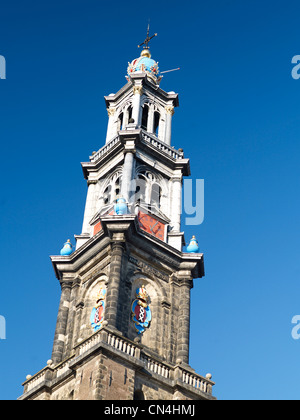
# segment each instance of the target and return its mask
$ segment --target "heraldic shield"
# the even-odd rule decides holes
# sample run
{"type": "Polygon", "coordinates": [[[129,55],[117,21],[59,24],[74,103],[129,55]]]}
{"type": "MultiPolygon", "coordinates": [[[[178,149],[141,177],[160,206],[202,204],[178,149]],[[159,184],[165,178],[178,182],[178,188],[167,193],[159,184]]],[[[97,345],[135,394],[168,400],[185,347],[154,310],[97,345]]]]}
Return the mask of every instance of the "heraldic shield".
{"type": "Polygon", "coordinates": [[[136,290],[136,300],[133,301],[132,306],[132,318],[135,325],[136,331],[137,329],[138,334],[142,334],[146,328],[149,328],[152,317],[151,310],[149,306],[150,298],[144,286],[136,290]]]}
{"type": "Polygon", "coordinates": [[[104,318],[105,306],[105,301],[106,289],[101,287],[99,293],[97,294],[95,307],[93,307],[90,317],[91,326],[94,331],[95,332],[101,329],[104,318]]]}

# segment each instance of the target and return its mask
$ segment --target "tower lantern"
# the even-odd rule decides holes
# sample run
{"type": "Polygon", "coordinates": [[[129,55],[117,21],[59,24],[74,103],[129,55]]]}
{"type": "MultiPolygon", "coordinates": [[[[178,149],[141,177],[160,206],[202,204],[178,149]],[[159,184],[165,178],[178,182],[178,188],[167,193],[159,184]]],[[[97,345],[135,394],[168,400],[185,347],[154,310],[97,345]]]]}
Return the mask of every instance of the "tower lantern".
{"type": "Polygon", "coordinates": [[[185,241],[181,226],[182,181],[184,176],[190,176],[189,160],[185,157],[182,149],[176,150],[171,145],[171,126],[175,108],[179,107],[178,94],[164,91],[160,86],[161,76],[158,64],[152,57],[149,48],[149,38],[149,29],[140,56],[128,64],[126,84],[116,93],[104,97],[108,115],[108,123],[105,144],[90,156],[89,161],[82,163],[83,174],[87,182],[87,196],[81,234],[75,235],[76,246],[74,251],[51,256],[54,271],[61,287],[61,296],[50,363],[39,372],[27,378],[24,384],[24,393],[19,399],[102,399],[106,400],[151,399],[213,399],[211,375],[201,376],[194,371],[189,364],[190,316],[190,294],[194,280],[204,276],[204,262],[197,243],[190,252],[184,252],[185,241]]]}

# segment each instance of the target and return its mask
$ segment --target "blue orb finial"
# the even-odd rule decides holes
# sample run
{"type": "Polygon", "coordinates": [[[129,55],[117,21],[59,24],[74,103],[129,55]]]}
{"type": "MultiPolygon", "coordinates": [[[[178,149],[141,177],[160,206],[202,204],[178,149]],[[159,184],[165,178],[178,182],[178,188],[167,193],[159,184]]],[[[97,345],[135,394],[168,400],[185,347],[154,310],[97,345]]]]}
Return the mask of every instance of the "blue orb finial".
{"type": "Polygon", "coordinates": [[[71,242],[69,238],[66,243],[65,243],[63,248],[61,249],[60,254],[60,255],[64,256],[68,256],[72,254],[73,250],[72,247],[73,249],[71,242]]]}
{"type": "Polygon", "coordinates": [[[128,213],[128,209],[125,198],[118,198],[114,207],[114,210],[117,215],[124,215],[128,213]]]}
{"type": "Polygon", "coordinates": [[[127,72],[128,76],[130,76],[135,73],[138,72],[142,72],[147,73],[148,77],[150,77],[155,84],[160,82],[161,78],[158,64],[159,63],[154,60],[151,57],[149,50],[145,49],[142,52],[140,57],[134,60],[130,63],[128,63],[128,67],[127,72]]]}
{"type": "Polygon", "coordinates": [[[193,236],[190,242],[190,243],[187,248],[187,252],[190,253],[198,253],[199,251],[199,247],[198,242],[195,236],[193,236]]]}

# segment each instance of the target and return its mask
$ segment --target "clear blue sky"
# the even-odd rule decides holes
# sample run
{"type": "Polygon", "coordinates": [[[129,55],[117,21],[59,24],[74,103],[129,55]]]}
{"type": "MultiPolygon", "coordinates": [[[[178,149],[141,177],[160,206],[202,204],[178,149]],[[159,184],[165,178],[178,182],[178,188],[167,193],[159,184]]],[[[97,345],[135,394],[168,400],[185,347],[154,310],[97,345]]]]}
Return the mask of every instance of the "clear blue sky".
{"type": "Polygon", "coordinates": [[[216,386],[213,393],[220,399],[298,399],[300,395],[300,341],[291,339],[292,317],[300,313],[300,225],[299,221],[300,199],[300,81],[291,79],[292,57],[300,52],[299,1],[251,0],[162,1],[152,6],[147,2],[105,2],[93,0],[12,1],[0,4],[0,54],[7,59],[7,80],[0,80],[1,198],[1,270],[0,315],[5,316],[7,324],[7,340],[0,340],[0,399],[16,399],[22,392],[21,384],[27,375],[37,373],[50,357],[60,295],[59,284],[54,275],[49,255],[58,254],[65,240],[81,232],[86,190],[80,164],[105,143],[107,116],[103,96],[119,90],[125,83],[127,63],[139,55],[136,45],[144,40],[147,23],[150,17],[152,31],[160,34],[152,43],[151,53],[162,71],[181,66],[180,71],[165,75],[161,88],[179,92],[180,108],[176,110],[173,127],[173,146],[184,148],[186,156],[191,158],[192,178],[205,178],[205,221],[200,227],[186,227],[186,238],[196,234],[205,257],[206,277],[196,281],[192,294],[191,364],[199,374],[212,373],[216,386]]]}

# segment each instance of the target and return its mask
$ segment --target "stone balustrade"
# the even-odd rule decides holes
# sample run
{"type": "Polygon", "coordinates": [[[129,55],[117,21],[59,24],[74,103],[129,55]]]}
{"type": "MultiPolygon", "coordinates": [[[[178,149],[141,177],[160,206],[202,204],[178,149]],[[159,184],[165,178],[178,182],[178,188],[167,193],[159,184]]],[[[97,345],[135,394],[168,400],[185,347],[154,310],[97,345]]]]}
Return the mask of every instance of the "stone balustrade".
{"type": "Polygon", "coordinates": [[[95,162],[100,158],[103,156],[113,148],[120,140],[118,135],[115,137],[108,143],[104,146],[97,152],[90,156],[90,160],[91,162],[95,162]]]}
{"type": "Polygon", "coordinates": [[[172,147],[165,143],[161,141],[155,136],[148,133],[142,132],[142,138],[144,143],[146,143],[150,144],[161,151],[165,153],[175,160],[179,159],[183,159],[184,155],[183,156],[183,152],[178,151],[172,147]]]}
{"type": "Polygon", "coordinates": [[[171,373],[170,375],[171,370],[167,365],[160,363],[162,362],[157,361],[152,358],[142,354],[141,359],[145,366],[145,369],[149,370],[149,371],[168,379],[170,379],[171,375],[171,373]]]}
{"type": "Polygon", "coordinates": [[[144,370],[157,375],[172,383],[176,380],[178,385],[191,387],[198,390],[202,393],[212,396],[212,388],[214,384],[211,380],[211,374],[205,378],[187,369],[183,368],[180,364],[175,366],[161,361],[145,353],[140,345],[135,343],[119,334],[112,332],[109,328],[105,327],[80,343],[74,349],[75,351],[69,359],[55,366],[50,360],[46,367],[32,377],[28,377],[24,384],[26,388],[27,393],[39,386],[41,386],[48,381],[56,381],[64,377],[68,374],[72,374],[72,364],[76,363],[76,359],[83,357],[90,351],[97,351],[98,348],[103,347],[112,352],[117,351],[123,353],[126,358],[129,356],[132,362],[144,367],[144,370]]]}
{"type": "MultiPolygon", "coordinates": [[[[155,135],[142,131],[142,142],[146,144],[150,144],[173,159],[177,160],[178,159],[183,159],[184,157],[183,151],[179,151],[175,149],[167,144],[159,140],[155,135]]],[[[116,145],[121,141],[118,134],[108,143],[90,157],[90,162],[96,162],[112,149],[116,145]]]]}
{"type": "Polygon", "coordinates": [[[43,382],[45,381],[46,377],[46,371],[47,367],[29,379],[27,381],[27,391],[29,391],[38,386],[43,382]]]}
{"type": "Polygon", "coordinates": [[[183,369],[181,369],[181,378],[182,382],[210,395],[212,395],[212,386],[215,384],[207,378],[205,378],[195,373],[192,373],[187,371],[183,369]]]}

